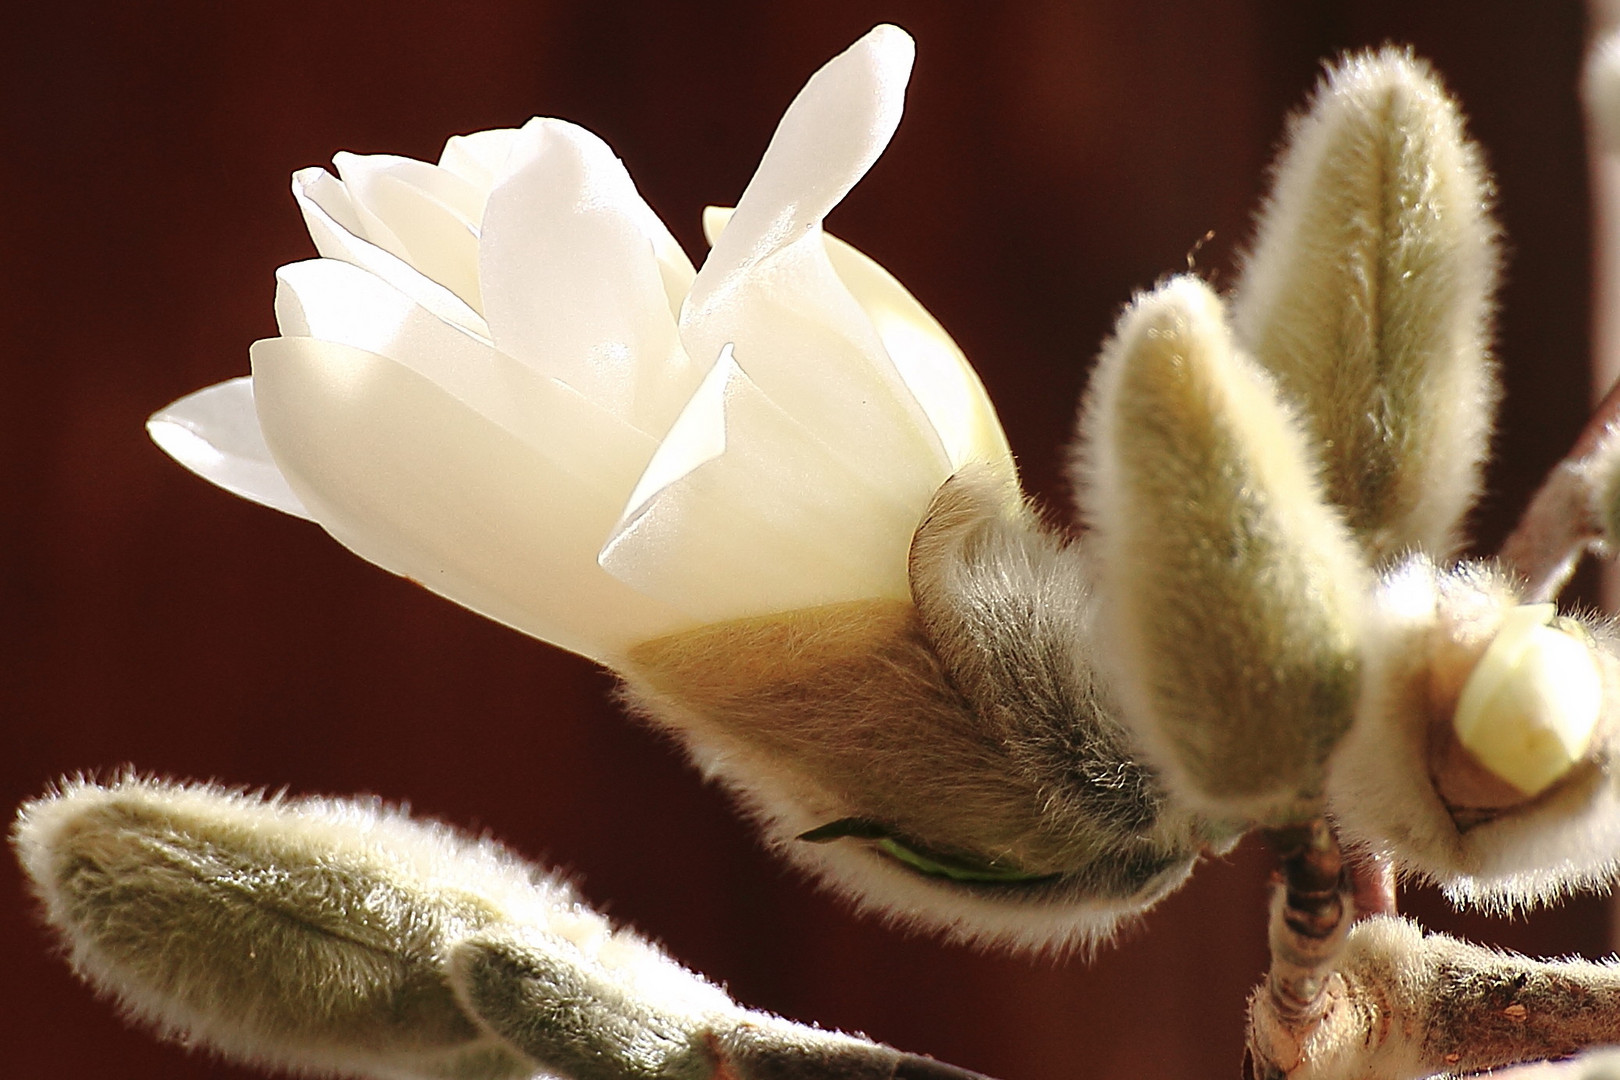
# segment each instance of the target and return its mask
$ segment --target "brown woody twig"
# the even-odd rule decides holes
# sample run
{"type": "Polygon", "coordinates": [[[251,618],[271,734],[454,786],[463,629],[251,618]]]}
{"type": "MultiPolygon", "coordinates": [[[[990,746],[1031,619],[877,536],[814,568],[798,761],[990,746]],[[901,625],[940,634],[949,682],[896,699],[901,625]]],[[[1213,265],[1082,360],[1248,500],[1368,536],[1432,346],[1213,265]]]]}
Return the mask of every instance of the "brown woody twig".
{"type": "Polygon", "coordinates": [[[1549,473],[1497,555],[1500,562],[1526,582],[1525,602],[1543,602],[1553,599],[1567,581],[1581,555],[1603,536],[1603,525],[1598,518],[1595,485],[1600,480],[1588,466],[1601,449],[1620,432],[1620,383],[1603,398],[1566,458],[1549,473]]]}

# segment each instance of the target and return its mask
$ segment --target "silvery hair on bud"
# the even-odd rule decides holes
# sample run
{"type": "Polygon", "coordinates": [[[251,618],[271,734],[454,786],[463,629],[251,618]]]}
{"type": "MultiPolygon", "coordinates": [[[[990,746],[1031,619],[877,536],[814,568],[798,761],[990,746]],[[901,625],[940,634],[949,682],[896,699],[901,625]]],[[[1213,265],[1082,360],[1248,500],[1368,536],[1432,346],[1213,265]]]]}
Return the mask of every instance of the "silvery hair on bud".
{"type": "Polygon", "coordinates": [[[234,1060],[303,1070],[383,1077],[455,1076],[475,1080],[524,1077],[583,1058],[613,1063],[599,1032],[692,1028],[741,1011],[723,993],[583,905],[570,888],[487,840],[474,840],[442,826],[414,821],[373,801],[291,798],[124,776],[105,786],[77,779],[22,807],[11,842],[75,970],[132,1016],[174,1039],[202,1042],[234,1060]],[[495,1033],[500,1018],[476,1015],[452,975],[452,962],[471,945],[518,938],[553,987],[589,985],[609,988],[594,999],[566,1003],[575,1028],[559,1031],[538,1061],[495,1033]]]}
{"type": "Polygon", "coordinates": [[[1090,530],[1084,539],[1097,562],[1101,609],[1111,621],[1099,639],[1134,736],[1177,797],[1213,818],[1254,824],[1307,820],[1317,812],[1326,758],[1351,719],[1357,682],[1359,613],[1366,570],[1338,513],[1323,501],[1311,449],[1269,375],[1235,347],[1221,299],[1202,280],[1182,275],[1135,299],[1122,315],[1115,335],[1104,347],[1082,406],[1072,472],[1090,530]]]}
{"type": "Polygon", "coordinates": [[[1467,137],[1460,109],[1429,66],[1406,50],[1389,48],[1346,56],[1327,69],[1307,110],[1294,119],[1232,301],[1234,330],[1241,345],[1275,376],[1321,454],[1326,492],[1378,565],[1416,548],[1444,558],[1460,547],[1462,518],[1478,494],[1498,389],[1490,344],[1498,273],[1498,230],[1490,212],[1493,188],[1477,146],[1467,137]]]}
{"type": "Polygon", "coordinates": [[[1140,760],[1139,748],[1119,718],[1119,706],[1099,667],[1093,566],[1081,541],[1067,541],[1045,526],[1019,493],[1014,480],[986,467],[959,472],[937,494],[911,548],[911,584],[922,623],[951,680],[1006,749],[1015,772],[1038,790],[1046,813],[1064,834],[1086,838],[1096,864],[1087,872],[1098,897],[1132,894],[1142,902],[1180,881],[1192,862],[1186,853],[1203,844],[1222,846],[1217,829],[1171,799],[1159,777],[1140,760]],[[1138,883],[1144,864],[1177,869],[1152,890],[1138,883]]]}
{"type": "Polygon", "coordinates": [[[1582,93],[1585,107],[1591,122],[1591,132],[1596,138],[1601,149],[1608,154],[1620,153],[1620,31],[1614,31],[1598,41],[1589,52],[1583,75],[1582,93]]]}

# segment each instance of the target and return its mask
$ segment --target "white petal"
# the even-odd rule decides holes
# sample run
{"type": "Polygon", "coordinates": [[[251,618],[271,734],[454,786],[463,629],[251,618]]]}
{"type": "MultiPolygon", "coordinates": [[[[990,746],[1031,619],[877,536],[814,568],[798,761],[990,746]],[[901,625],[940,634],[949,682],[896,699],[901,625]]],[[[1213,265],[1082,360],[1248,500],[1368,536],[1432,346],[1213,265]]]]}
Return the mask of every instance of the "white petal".
{"type": "Polygon", "coordinates": [[[852,246],[830,235],[825,237],[827,253],[835,271],[871,320],[892,362],[930,420],[949,457],[953,471],[970,462],[992,462],[1010,459],[1011,451],[995,411],[981,381],[962,351],[926,309],[884,268],[852,246]]]}
{"type": "Polygon", "coordinates": [[[592,404],[573,390],[505,356],[485,342],[443,322],[386,283],[350,265],[332,260],[311,260],[278,270],[277,317],[284,336],[316,338],[387,356],[425,378],[509,434],[525,442],[583,480],[619,492],[628,490],[643,470],[655,447],[653,438],[592,404]]]}
{"type": "MultiPolygon", "coordinates": [[[[506,171],[506,163],[521,129],[504,128],[451,137],[446,144],[440,158],[440,166],[469,181],[482,191],[484,201],[497,181],[506,171]]],[[[661,220],[650,212],[641,222],[653,244],[663,278],[672,316],[677,315],[694,278],[695,271],[687,255],[661,220]]],[[[473,220],[483,222],[483,204],[473,220]]]]}
{"type": "Polygon", "coordinates": [[[869,597],[909,598],[906,565],[910,542],[922,509],[895,502],[843,466],[827,447],[760,392],[727,353],[722,355],[658,449],[621,522],[600,555],[601,565],[615,576],[700,622],[713,622],[869,597]]]}
{"type": "Polygon", "coordinates": [[[656,248],[673,245],[665,228],[640,197],[623,166],[602,141],[584,129],[560,121],[537,119],[524,126],[486,208],[480,257],[486,314],[498,349],[566,383],[607,410],[661,436],[702,375],[681,349],[656,248]]]}
{"type": "MultiPolygon", "coordinates": [[[[307,223],[311,212],[315,210],[317,219],[326,225],[360,240],[369,242],[365,229],[348,190],[341,180],[319,167],[308,167],[294,172],[292,179],[292,192],[307,223]]],[[[318,248],[328,237],[311,235],[318,248]]],[[[342,257],[322,250],[322,256],[337,258],[342,257]]]]}
{"type": "Polygon", "coordinates": [[[314,517],[339,541],[363,557],[499,622],[610,665],[629,645],[691,625],[670,608],[635,592],[595,566],[595,553],[618,517],[624,492],[588,483],[463,405],[421,376],[389,358],[339,344],[295,337],[257,342],[252,350],[256,396],[264,436],[284,476],[314,517]]]}
{"type": "Polygon", "coordinates": [[[682,316],[682,338],[692,356],[716,356],[725,344],[734,342],[736,361],[765,395],[823,440],[849,467],[906,498],[925,501],[951,471],[950,459],[925,414],[892,361],[871,321],[831,267],[820,232],[820,221],[876,160],[898,122],[913,51],[910,38],[894,27],[879,27],[814,75],[789,108],[730,223],[698,275],[682,316]]]}
{"type": "Polygon", "coordinates": [[[236,495],[298,517],[312,519],[275,464],[264,441],[256,413],[251,379],[244,376],[194,392],[153,415],[147,422],[148,433],[158,446],[189,470],[236,495]]]}
{"type": "Polygon", "coordinates": [[[392,155],[360,155],[339,152],[333,159],[357,213],[375,239],[379,222],[401,247],[382,244],[428,277],[451,291],[476,310],[481,310],[478,274],[478,220],[483,207],[483,193],[455,174],[425,163],[392,155]]]}
{"type": "MultiPolygon", "coordinates": [[[[975,370],[951,337],[897,279],[873,259],[833,235],[823,233],[826,253],[835,272],[871,320],[887,353],[934,426],[955,471],[971,462],[998,462],[1010,460],[1011,450],[994,408],[975,370]]],[[[716,242],[734,211],[713,205],[704,209],[703,228],[710,245],[716,242]]]]}
{"type": "MultiPolygon", "coordinates": [[[[500,128],[451,137],[446,141],[439,160],[439,166],[467,181],[482,192],[485,200],[497,176],[501,172],[519,129],[513,128],[500,128]]],[[[482,207],[473,217],[473,221],[482,221],[482,207]]]]}
{"type": "Polygon", "coordinates": [[[488,193],[479,184],[440,166],[397,155],[379,154],[362,155],[340,152],[334,156],[334,162],[354,198],[363,204],[369,201],[368,185],[383,176],[415,189],[452,214],[463,224],[477,228],[488,193]]]}
{"type": "Polygon", "coordinates": [[[728,273],[799,239],[806,229],[815,227],[867,172],[887,146],[899,122],[914,55],[914,43],[899,28],[880,25],[814,74],[787,109],[714,254],[728,273]]]}
{"type": "Polygon", "coordinates": [[[393,285],[441,318],[487,338],[489,330],[484,318],[448,288],[430,279],[402,259],[365,238],[364,227],[344,185],[320,168],[307,168],[293,174],[293,192],[318,253],[324,257],[346,262],[364,269],[393,285]]]}

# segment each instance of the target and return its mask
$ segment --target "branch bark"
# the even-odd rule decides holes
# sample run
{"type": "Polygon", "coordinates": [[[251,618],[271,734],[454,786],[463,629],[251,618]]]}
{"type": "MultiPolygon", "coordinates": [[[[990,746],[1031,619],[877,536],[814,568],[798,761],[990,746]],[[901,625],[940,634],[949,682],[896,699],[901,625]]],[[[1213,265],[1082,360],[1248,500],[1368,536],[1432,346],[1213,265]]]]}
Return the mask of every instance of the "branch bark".
{"type": "Polygon", "coordinates": [[[1324,819],[1318,818],[1304,825],[1270,832],[1269,839],[1280,855],[1269,920],[1269,938],[1272,960],[1266,981],[1252,996],[1245,1070],[1248,1080],[1283,1080],[1305,1060],[1305,1046],[1342,995],[1342,980],[1334,968],[1355,913],[1354,892],[1337,839],[1324,819]]]}
{"type": "Polygon", "coordinates": [[[1568,455],[1548,475],[1498,554],[1500,562],[1527,582],[1524,602],[1543,602],[1553,599],[1567,582],[1580,557],[1603,536],[1603,527],[1597,515],[1596,484],[1602,480],[1589,466],[1609,442],[1620,436],[1620,384],[1606,393],[1568,455]]]}
{"type": "Polygon", "coordinates": [[[1566,1057],[1591,1047],[1620,1042],[1620,967],[1583,961],[1542,961],[1472,945],[1441,934],[1425,934],[1416,924],[1394,916],[1392,881],[1385,866],[1347,864],[1327,823],[1320,821],[1271,834],[1281,856],[1270,924],[1272,963],[1268,977],[1251,998],[1245,1069],[1248,1080],[1409,1080],[1441,1074],[1465,1074],[1566,1057]]]}

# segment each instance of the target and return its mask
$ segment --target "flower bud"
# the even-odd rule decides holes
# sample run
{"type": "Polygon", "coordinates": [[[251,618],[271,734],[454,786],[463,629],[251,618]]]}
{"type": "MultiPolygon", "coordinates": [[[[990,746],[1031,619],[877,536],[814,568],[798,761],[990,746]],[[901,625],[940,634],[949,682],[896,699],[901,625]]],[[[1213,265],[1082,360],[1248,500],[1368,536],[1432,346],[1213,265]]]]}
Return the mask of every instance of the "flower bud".
{"type": "Polygon", "coordinates": [[[77,780],[21,809],[12,842],[77,971],[142,1020],[183,1041],[207,1045],[233,1060],[321,1075],[519,1080],[545,1074],[590,1080],[780,1080],[833,1075],[851,1080],[985,1080],[976,1074],[869,1042],[744,1009],[722,991],[584,905],[567,885],[497,846],[362,801],[272,798],[127,776],[105,787],[77,780]]]}
{"type": "Polygon", "coordinates": [[[1174,793],[1210,817],[1255,822],[1303,821],[1318,813],[1325,763],[1352,720],[1360,683],[1360,617],[1369,577],[1348,529],[1324,499],[1311,452],[1271,379],[1234,345],[1220,299],[1200,280],[1179,277],[1135,302],[1099,361],[1083,418],[1079,480],[1099,569],[1099,645],[1111,650],[1127,721],[1174,793]]]}
{"type": "Polygon", "coordinates": [[[1602,701],[1601,675],[1586,643],[1552,624],[1556,607],[1551,604],[1522,605],[1507,612],[1500,630],[1465,683],[1452,721],[1458,741],[1485,767],[1530,797],[1538,794],[1565,775],[1585,754],[1596,728],[1602,701]]]}
{"type": "Polygon", "coordinates": [[[1239,342],[1278,379],[1323,455],[1323,484],[1369,554],[1379,561],[1414,548],[1442,555],[1457,547],[1457,526],[1476,496],[1497,389],[1489,347],[1492,297],[1497,275],[1496,229],[1489,216],[1490,186],[1475,145],[1465,136],[1461,114],[1428,66],[1396,48],[1349,57],[1329,70],[1308,111],[1294,123],[1232,307],[1239,342]]]}
{"type": "Polygon", "coordinates": [[[1616,716],[1604,692],[1617,678],[1616,633],[1606,622],[1554,617],[1552,605],[1524,605],[1518,581],[1490,562],[1441,567],[1419,556],[1386,573],[1372,597],[1366,630],[1366,677],[1357,718],[1332,760],[1328,804],[1344,842],[1391,859],[1403,875],[1434,881],[1454,903],[1512,912],[1554,900],[1576,890],[1607,886],[1620,866],[1620,786],[1615,782],[1616,716]]]}

